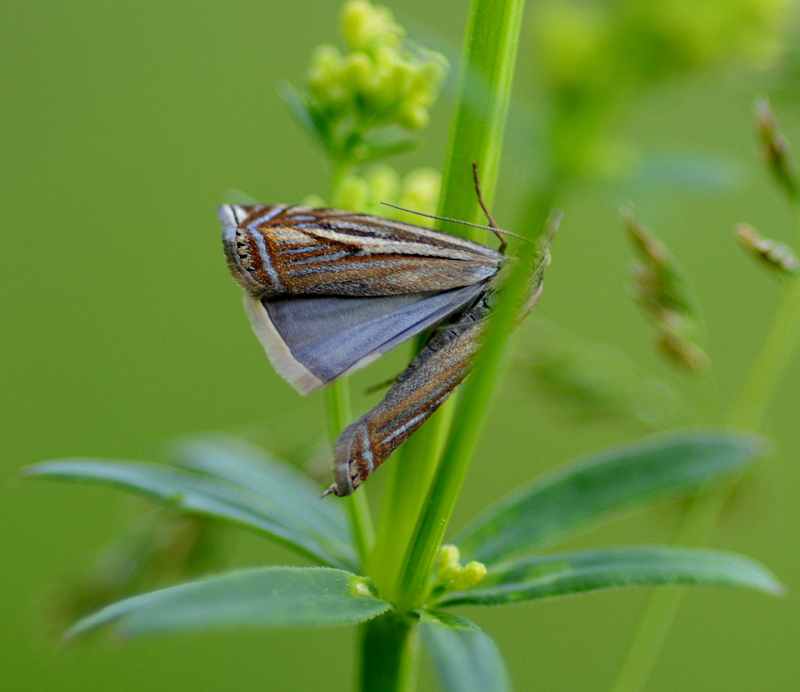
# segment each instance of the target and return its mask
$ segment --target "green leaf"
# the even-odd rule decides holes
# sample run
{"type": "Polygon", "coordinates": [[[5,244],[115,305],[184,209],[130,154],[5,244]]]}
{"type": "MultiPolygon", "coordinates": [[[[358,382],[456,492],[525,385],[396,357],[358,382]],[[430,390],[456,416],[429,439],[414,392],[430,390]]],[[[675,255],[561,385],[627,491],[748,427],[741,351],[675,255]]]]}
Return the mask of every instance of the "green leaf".
{"type": "Polygon", "coordinates": [[[288,464],[272,457],[264,451],[236,438],[219,436],[212,438],[183,440],[176,443],[173,449],[178,461],[181,465],[225,481],[258,495],[269,503],[277,506],[314,533],[335,544],[352,545],[350,530],[341,504],[320,499],[321,491],[319,486],[307,476],[288,464]]]}
{"type": "Polygon", "coordinates": [[[298,123],[314,144],[322,149],[323,153],[332,151],[333,145],[324,123],[321,118],[317,117],[313,110],[309,105],[304,94],[286,82],[278,88],[278,92],[285,102],[298,123]]]}
{"type": "Polygon", "coordinates": [[[473,623],[465,618],[443,613],[419,611],[421,616],[419,628],[425,645],[432,657],[440,678],[442,688],[447,692],[507,692],[511,689],[505,665],[494,641],[473,623]]]}
{"type": "Polygon", "coordinates": [[[322,627],[355,624],[374,617],[391,608],[391,604],[373,596],[366,580],[351,573],[329,568],[262,567],[237,571],[132,597],[111,605],[75,624],[66,634],[66,638],[73,638],[103,626],[116,623],[119,634],[130,636],[166,632],[238,628],[279,628],[322,627]]]}
{"type": "Polygon", "coordinates": [[[489,564],[563,538],[570,533],[607,518],[611,512],[630,511],[671,496],[696,492],[723,477],[740,470],[764,450],[761,437],[726,430],[686,432],[678,435],[655,436],[608,450],[579,462],[515,493],[482,515],[454,540],[466,558],[489,564]]]}
{"type": "Polygon", "coordinates": [[[180,511],[226,519],[272,537],[294,548],[318,563],[355,570],[357,562],[352,545],[329,533],[320,532],[277,504],[245,488],[193,471],[153,463],[112,461],[83,459],[69,459],[46,462],[24,469],[23,474],[29,476],[100,482],[138,492],[180,511]]]}
{"type": "Polygon", "coordinates": [[[589,592],[598,590],[631,586],[672,585],[696,585],[751,588],[776,595],[782,594],[784,589],[772,573],[756,561],[736,554],[705,550],[664,547],[633,547],[629,548],[615,548],[523,559],[491,571],[481,583],[481,588],[447,594],[439,600],[438,606],[467,604],[500,605],[589,592]]]}

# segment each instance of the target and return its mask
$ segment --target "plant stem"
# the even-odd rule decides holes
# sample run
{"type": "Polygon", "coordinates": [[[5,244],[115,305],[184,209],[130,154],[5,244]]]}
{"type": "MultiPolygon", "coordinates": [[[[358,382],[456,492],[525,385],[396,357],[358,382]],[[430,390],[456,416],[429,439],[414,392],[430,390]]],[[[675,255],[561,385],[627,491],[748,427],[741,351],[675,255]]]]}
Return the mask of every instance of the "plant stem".
{"type": "Polygon", "coordinates": [[[363,624],[360,629],[362,653],[360,688],[362,692],[406,692],[414,688],[418,647],[416,627],[416,621],[412,618],[394,611],[390,611],[363,624]]]}
{"type": "Polygon", "coordinates": [[[762,424],[766,406],[773,394],[783,373],[790,364],[800,342],[800,279],[795,278],[788,281],[768,335],[744,384],[730,415],[730,423],[738,427],[758,429],[762,424]]]}
{"type": "Polygon", "coordinates": [[[387,470],[388,474],[381,507],[374,549],[371,554],[367,572],[384,598],[393,602],[399,599],[397,576],[405,557],[405,551],[397,546],[407,546],[412,536],[446,440],[456,403],[456,397],[451,397],[401,448],[387,470]]]}
{"type": "MultiPolygon", "coordinates": [[[[363,491],[342,499],[345,505],[355,546],[362,568],[366,565],[368,555],[374,541],[374,531],[367,496],[363,491]]],[[[340,433],[352,420],[352,413],[349,382],[346,377],[333,382],[325,392],[330,442],[333,449],[340,433]]],[[[334,162],[332,173],[331,194],[331,204],[337,207],[342,185],[351,167],[334,162]]]]}
{"type": "MultiPolygon", "coordinates": [[[[761,426],[767,405],[782,375],[790,364],[800,344],[800,278],[788,280],[768,334],[737,398],[729,417],[730,424],[735,427],[756,430],[761,426]]],[[[612,692],[639,692],[644,689],[685,593],[684,587],[666,590],[655,590],[647,602],[625,660],[612,687],[612,692]]],[[[685,546],[700,546],[708,542],[734,487],[730,484],[691,499],[678,532],[676,543],[685,546]]]]}
{"type": "MultiPolygon", "coordinates": [[[[458,406],[458,415],[476,421],[472,434],[458,442],[456,460],[443,443],[453,444],[453,435],[448,436],[454,404],[450,404],[417,433],[418,441],[403,451],[401,460],[396,460],[378,530],[381,539],[371,562],[377,578],[384,586],[387,595],[410,609],[420,597],[428,578],[477,437],[497,372],[502,352],[471,376],[468,388],[480,391],[479,397],[465,397],[472,407],[458,406]],[[436,467],[444,446],[448,468],[436,467]],[[422,513],[412,531],[410,519],[421,509],[422,513]],[[434,488],[444,492],[445,501],[433,495],[434,488]],[[430,479],[436,468],[437,475],[428,491],[430,479]],[[411,500],[402,496],[416,494],[411,500]]],[[[460,71],[456,105],[445,166],[439,214],[467,221],[479,220],[480,209],[472,182],[472,161],[478,163],[484,197],[489,204],[493,196],[509,99],[524,0],[472,0],[460,71]]],[[[477,240],[476,230],[444,223],[445,229],[477,240]]]]}
{"type": "Polygon", "coordinates": [[[506,359],[508,338],[518,317],[520,298],[526,287],[535,254],[533,243],[523,247],[516,267],[503,289],[493,313],[473,372],[463,387],[442,458],[431,485],[423,512],[417,524],[413,541],[409,549],[401,579],[402,602],[410,606],[424,600],[433,566],[470,461],[486,421],[486,414],[494,395],[506,359]]]}

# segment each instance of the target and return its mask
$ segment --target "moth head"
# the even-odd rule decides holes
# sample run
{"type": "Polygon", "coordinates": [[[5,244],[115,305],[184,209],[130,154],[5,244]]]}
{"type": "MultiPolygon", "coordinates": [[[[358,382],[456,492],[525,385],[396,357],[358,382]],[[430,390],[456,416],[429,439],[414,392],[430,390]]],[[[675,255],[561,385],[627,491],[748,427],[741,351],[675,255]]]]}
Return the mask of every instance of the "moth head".
{"type": "Polygon", "coordinates": [[[243,290],[249,294],[257,296],[265,293],[265,288],[257,279],[255,275],[256,267],[252,231],[239,225],[252,212],[252,207],[228,204],[218,207],[218,213],[223,229],[223,243],[230,272],[235,280],[243,290]]]}

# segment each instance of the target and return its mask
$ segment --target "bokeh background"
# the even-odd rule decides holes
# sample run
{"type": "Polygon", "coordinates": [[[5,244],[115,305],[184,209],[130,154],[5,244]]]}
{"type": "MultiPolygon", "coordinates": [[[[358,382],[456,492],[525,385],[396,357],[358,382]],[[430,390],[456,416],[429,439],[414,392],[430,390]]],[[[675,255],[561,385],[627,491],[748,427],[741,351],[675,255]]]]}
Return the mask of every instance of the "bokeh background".
{"type": "MultiPolygon", "coordinates": [[[[338,0],[129,1],[120,3],[31,1],[4,4],[0,21],[3,231],[0,235],[1,452],[0,687],[5,690],[349,690],[354,676],[354,631],[237,632],[60,647],[54,637],[53,604],[64,583],[81,577],[99,552],[147,508],[147,504],[106,488],[17,480],[16,469],[42,459],[77,456],[163,460],[168,440],[214,431],[241,434],[298,463],[315,456],[324,432],[322,397],[300,398],[272,371],[251,331],[222,257],[215,207],[233,187],[265,202],[293,202],[328,189],[328,170],[275,93],[281,82],[301,83],[313,47],[337,39],[338,0]]],[[[526,325],[511,375],[499,398],[454,518],[453,528],[516,485],[601,445],[627,440],[658,427],[723,422],[778,302],[779,285],[745,256],[732,237],[733,224],[747,220],[775,238],[791,239],[797,222],[755,154],[750,113],[755,95],[769,93],[785,134],[800,146],[800,94],[793,65],[794,23],[778,2],[665,2],[669,21],[692,29],[697,50],[617,102],[596,170],[583,170],[561,199],[566,215],[538,315],[585,343],[599,344],[615,363],[658,382],[644,422],[627,403],[597,416],[544,390],[527,361],[541,331],[526,325]],[[682,261],[704,311],[704,346],[714,362],[711,374],[690,377],[664,363],[653,348],[653,335],[625,289],[630,255],[616,209],[629,202],[682,261]],[[737,43],[737,24],[760,26],[765,15],[777,30],[757,31],[737,43]],[[704,23],[729,10],[736,15],[717,34],[704,23]]],[[[774,437],[774,452],[738,490],[713,540],[713,546],[745,552],[769,565],[790,588],[783,600],[744,592],[694,590],[685,599],[648,690],[794,690],[800,671],[800,544],[799,363],[793,364],[770,405],[764,432],[774,437]]],[[[463,609],[499,642],[518,690],[608,690],[646,596],[645,590],[626,590],[502,609],[463,609]]],[[[591,16],[614,4],[595,2],[546,22],[547,12],[529,11],[520,51],[513,107],[494,209],[501,226],[521,224],[544,146],[536,115],[542,112],[541,45],[580,68],[591,40],[591,16]]],[[[411,35],[457,61],[468,1],[421,2],[397,0],[390,5],[411,35]]],[[[571,542],[573,546],[671,541],[682,507],[675,503],[612,522],[571,542]]],[[[390,161],[400,170],[443,164],[451,99],[446,91],[418,150],[390,161]]],[[[299,558],[261,539],[243,533],[226,539],[229,564],[300,563],[299,558]]],[[[398,372],[407,353],[400,351],[355,377],[355,390],[398,372]]],[[[657,57],[668,48],[643,35],[657,57]]],[[[433,689],[433,677],[424,669],[421,690],[433,689]]],[[[357,399],[363,411],[375,397],[357,399]]]]}

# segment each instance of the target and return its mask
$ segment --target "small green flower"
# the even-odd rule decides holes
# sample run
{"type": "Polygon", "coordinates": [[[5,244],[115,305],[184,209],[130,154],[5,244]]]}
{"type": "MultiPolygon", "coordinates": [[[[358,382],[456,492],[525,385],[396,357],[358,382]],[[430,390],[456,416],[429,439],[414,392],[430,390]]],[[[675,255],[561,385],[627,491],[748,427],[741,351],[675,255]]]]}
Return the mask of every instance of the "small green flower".
{"type": "Polygon", "coordinates": [[[473,561],[464,566],[460,565],[460,551],[455,545],[442,545],[437,561],[437,580],[440,587],[451,588],[458,590],[465,590],[480,582],[487,574],[487,567],[481,562],[473,561]]]}

